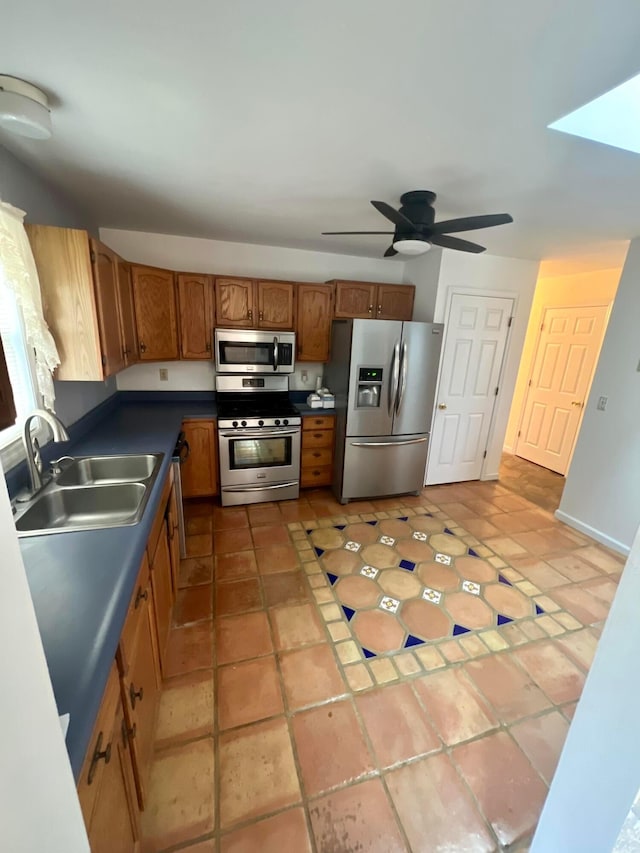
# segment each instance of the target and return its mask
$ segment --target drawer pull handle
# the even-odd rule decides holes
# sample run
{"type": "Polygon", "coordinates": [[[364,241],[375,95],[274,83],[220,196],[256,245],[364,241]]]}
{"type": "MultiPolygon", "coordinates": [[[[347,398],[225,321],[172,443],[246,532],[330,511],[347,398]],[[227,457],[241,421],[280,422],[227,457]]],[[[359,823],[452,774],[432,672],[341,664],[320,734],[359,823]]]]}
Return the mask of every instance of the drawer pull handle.
{"type": "Polygon", "coordinates": [[[102,745],[103,733],[100,731],[97,741],[91,763],[88,774],[88,784],[92,784],[92,783],[99,760],[104,760],[106,765],[109,763],[111,756],[111,743],[109,742],[103,752],[101,749],[102,745]]]}
{"type": "Polygon", "coordinates": [[[321,437],[322,439],[322,433],[320,433],[316,432],[315,434],[314,432],[314,438],[320,439],[321,437]]]}
{"type": "Polygon", "coordinates": [[[127,742],[135,739],[137,732],[137,725],[135,722],[132,727],[128,728],[124,719],[122,721],[122,733],[123,741],[126,745],[127,742]]]}
{"type": "Polygon", "coordinates": [[[145,589],[143,593],[141,586],[139,588],[136,595],[136,597],[134,606],[134,610],[138,608],[142,600],[148,600],[148,589],[145,589]]]}
{"type": "Polygon", "coordinates": [[[314,452],[313,455],[316,458],[320,458],[321,456],[322,455],[318,452],[314,452]]]}
{"type": "Polygon", "coordinates": [[[136,699],[142,702],[143,698],[143,689],[142,685],[138,691],[135,690],[133,683],[131,683],[129,692],[131,704],[132,709],[136,709],[135,708],[136,699]]]}

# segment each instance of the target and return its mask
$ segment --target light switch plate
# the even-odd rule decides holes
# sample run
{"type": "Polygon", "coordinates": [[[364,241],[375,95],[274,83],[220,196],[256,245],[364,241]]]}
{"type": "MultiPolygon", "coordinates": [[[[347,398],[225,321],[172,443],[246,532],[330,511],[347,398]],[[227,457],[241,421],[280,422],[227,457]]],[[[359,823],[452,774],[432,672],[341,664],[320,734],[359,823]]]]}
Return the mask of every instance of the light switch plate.
{"type": "Polygon", "coordinates": [[[161,381],[168,381],[168,369],[164,368],[160,368],[159,371],[159,377],[161,381]]]}
{"type": "Polygon", "coordinates": [[[598,399],[597,406],[597,410],[601,411],[605,411],[607,406],[608,398],[607,396],[600,396],[598,399]]]}

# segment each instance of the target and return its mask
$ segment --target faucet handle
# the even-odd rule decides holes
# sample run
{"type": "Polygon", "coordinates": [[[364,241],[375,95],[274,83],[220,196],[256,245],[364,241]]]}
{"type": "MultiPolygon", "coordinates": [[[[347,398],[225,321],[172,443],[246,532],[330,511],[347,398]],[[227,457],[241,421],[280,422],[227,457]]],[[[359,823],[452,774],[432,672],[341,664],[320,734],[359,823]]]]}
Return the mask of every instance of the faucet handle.
{"type": "Polygon", "coordinates": [[[62,473],[65,468],[74,461],[74,457],[68,455],[64,455],[59,458],[55,460],[52,460],[50,464],[51,472],[55,477],[62,473]],[[66,462],[66,465],[62,464],[66,462]]]}
{"type": "Polygon", "coordinates": [[[32,437],[33,457],[34,463],[38,470],[42,473],[43,467],[42,460],[40,450],[40,446],[37,437],[33,436],[32,437]]]}

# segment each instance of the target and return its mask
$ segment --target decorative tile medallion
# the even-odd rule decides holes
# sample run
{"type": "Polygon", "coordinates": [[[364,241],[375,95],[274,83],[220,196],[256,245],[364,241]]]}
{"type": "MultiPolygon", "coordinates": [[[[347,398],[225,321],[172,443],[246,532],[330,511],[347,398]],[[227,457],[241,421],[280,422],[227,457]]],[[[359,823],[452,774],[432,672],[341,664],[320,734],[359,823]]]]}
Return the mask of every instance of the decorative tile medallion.
{"type": "Polygon", "coordinates": [[[392,546],[394,545],[396,540],[394,538],[384,535],[383,534],[380,538],[380,543],[385,545],[392,546]]]}
{"type": "Polygon", "coordinates": [[[472,581],[464,580],[462,586],[463,591],[476,595],[480,595],[480,585],[472,581]]]}
{"type": "Polygon", "coordinates": [[[369,565],[365,565],[360,569],[360,574],[366,577],[371,579],[375,579],[379,572],[379,570],[369,565]]]}
{"type": "Polygon", "coordinates": [[[429,601],[436,604],[440,603],[442,596],[442,592],[437,590],[426,587],[422,593],[422,598],[427,601],[429,601]]]}
{"type": "Polygon", "coordinates": [[[428,537],[427,534],[421,531],[415,531],[412,535],[413,538],[419,541],[426,542],[428,537]]]}
{"type": "Polygon", "coordinates": [[[436,553],[434,558],[436,562],[446,565],[451,565],[452,557],[448,555],[441,553],[436,553]]]}
{"type": "Polygon", "coordinates": [[[386,596],[380,601],[379,608],[388,612],[392,613],[396,613],[400,604],[399,600],[386,596]]]}
{"type": "Polygon", "coordinates": [[[361,544],[357,542],[351,541],[347,541],[344,547],[348,550],[352,552],[358,552],[361,548],[361,544]]]}

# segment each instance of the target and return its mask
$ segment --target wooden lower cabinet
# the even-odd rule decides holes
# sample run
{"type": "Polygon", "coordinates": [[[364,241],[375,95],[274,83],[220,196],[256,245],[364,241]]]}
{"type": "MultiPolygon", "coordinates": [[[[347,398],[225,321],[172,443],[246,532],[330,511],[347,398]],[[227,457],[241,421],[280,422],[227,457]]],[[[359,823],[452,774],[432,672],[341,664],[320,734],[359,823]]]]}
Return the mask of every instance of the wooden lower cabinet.
{"type": "Polygon", "coordinates": [[[174,486],[172,487],[168,505],[166,519],[169,542],[173,599],[174,603],[178,592],[180,560],[179,517],[179,512],[177,494],[174,486]]]}
{"type": "Polygon", "coordinates": [[[182,428],[189,446],[189,454],[181,469],[182,487],[183,497],[188,498],[212,496],[218,494],[218,476],[216,423],[212,420],[188,420],[183,423],[182,428]]]}
{"type": "Polygon", "coordinates": [[[156,645],[160,663],[160,672],[166,677],[166,651],[171,622],[173,598],[172,573],[167,524],[165,519],[163,523],[163,528],[153,555],[150,561],[150,568],[152,597],[156,629],[156,645]]]}
{"type": "Polygon", "coordinates": [[[333,458],[335,438],[335,415],[304,416],[302,420],[301,482],[301,488],[310,488],[331,485],[333,476],[333,458]]]}

